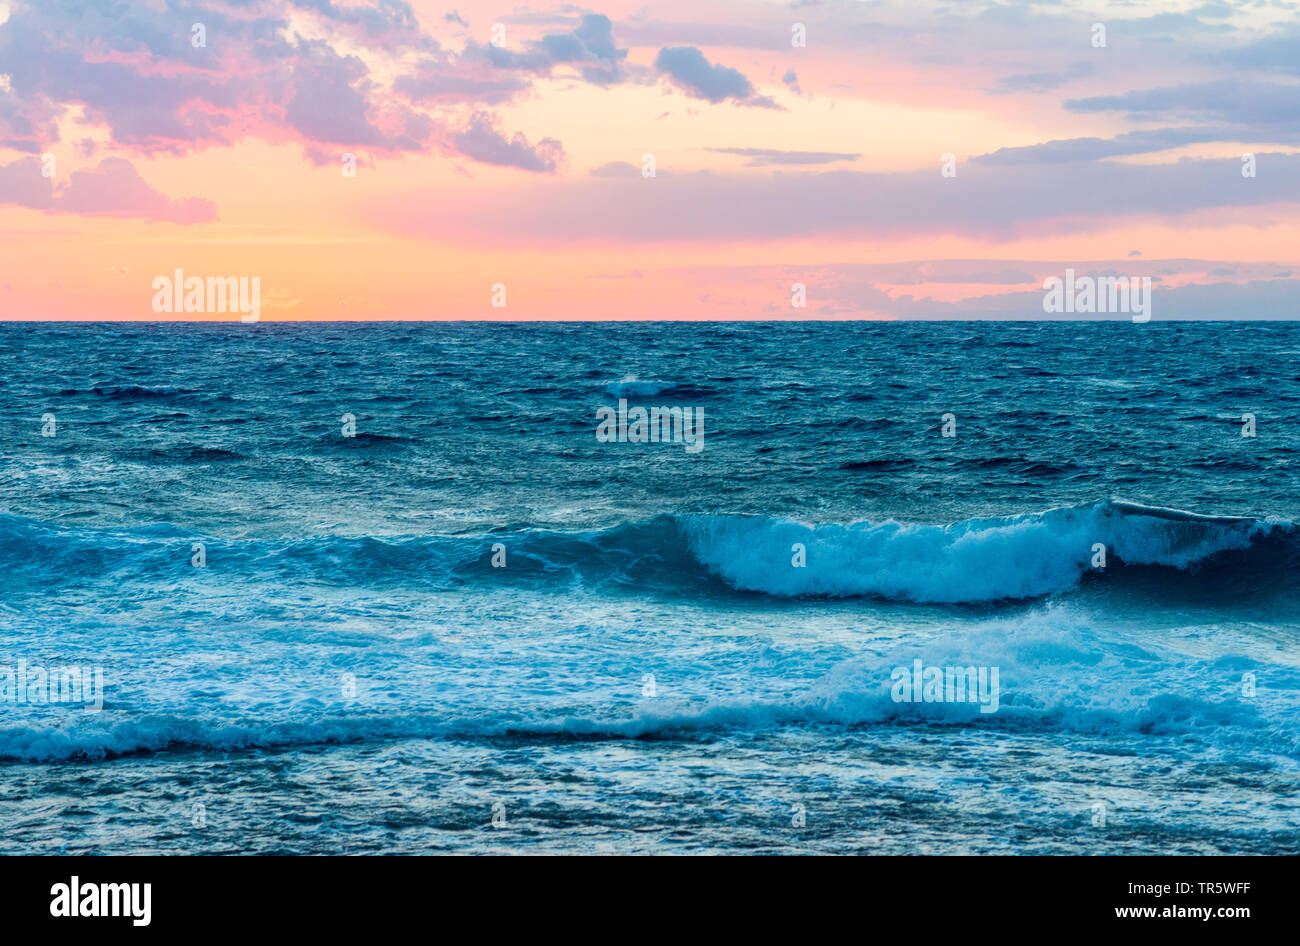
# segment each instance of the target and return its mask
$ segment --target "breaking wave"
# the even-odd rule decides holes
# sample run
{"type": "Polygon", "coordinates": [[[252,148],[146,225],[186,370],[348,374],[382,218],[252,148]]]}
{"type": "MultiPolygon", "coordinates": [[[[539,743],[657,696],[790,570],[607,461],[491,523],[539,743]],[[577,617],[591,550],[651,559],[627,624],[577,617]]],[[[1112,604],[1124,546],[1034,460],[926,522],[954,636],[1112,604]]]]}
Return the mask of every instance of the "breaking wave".
{"type": "Polygon", "coordinates": [[[210,561],[236,566],[243,577],[296,579],[390,587],[445,587],[489,581],[642,588],[680,594],[757,593],[780,597],[869,597],[929,604],[960,604],[1036,598],[1069,592],[1084,583],[1149,584],[1154,595],[1235,593],[1289,596],[1300,591],[1300,537],[1294,524],[1285,520],[1210,516],[1108,500],[1092,504],[1003,517],[969,519],[946,526],[893,521],[809,524],[783,518],[731,515],[667,515],[603,529],[573,532],[520,528],[480,535],[398,536],[315,536],[306,538],[221,540],[165,525],[115,532],[77,530],[0,514],[0,563],[13,583],[81,583],[114,574],[132,582],[189,577],[189,542],[205,541],[210,561]],[[492,546],[506,545],[509,567],[491,568],[492,546]]]}

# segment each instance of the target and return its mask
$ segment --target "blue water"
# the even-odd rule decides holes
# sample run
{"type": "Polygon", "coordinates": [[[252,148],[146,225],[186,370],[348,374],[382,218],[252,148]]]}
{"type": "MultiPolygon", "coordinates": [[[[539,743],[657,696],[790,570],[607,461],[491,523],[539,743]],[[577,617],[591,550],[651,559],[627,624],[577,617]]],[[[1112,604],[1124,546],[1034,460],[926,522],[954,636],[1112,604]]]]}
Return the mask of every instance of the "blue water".
{"type": "Polygon", "coordinates": [[[103,707],[0,700],[0,852],[407,852],[1300,853],[1300,324],[453,324],[231,325],[0,324],[0,391],[6,437],[0,469],[0,666],[102,667],[103,707]],[[890,671],[915,662],[999,669],[999,705],[896,701],[890,671]],[[703,444],[599,442],[597,410],[638,404],[703,410],[703,444]]]}

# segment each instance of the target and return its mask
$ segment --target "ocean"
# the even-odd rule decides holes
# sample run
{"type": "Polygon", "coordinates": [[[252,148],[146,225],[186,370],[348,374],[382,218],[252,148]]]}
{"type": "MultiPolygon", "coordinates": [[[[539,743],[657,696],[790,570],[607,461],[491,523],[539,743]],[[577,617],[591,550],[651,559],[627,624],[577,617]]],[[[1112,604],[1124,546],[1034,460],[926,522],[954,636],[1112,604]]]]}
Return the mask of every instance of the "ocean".
{"type": "Polygon", "coordinates": [[[0,324],[0,392],[6,437],[0,469],[0,853],[419,853],[1300,854],[1300,323],[446,323],[232,324],[0,324]],[[637,443],[636,410],[654,408],[656,439],[637,443]],[[615,416],[624,436],[597,436],[601,417],[615,416]]]}

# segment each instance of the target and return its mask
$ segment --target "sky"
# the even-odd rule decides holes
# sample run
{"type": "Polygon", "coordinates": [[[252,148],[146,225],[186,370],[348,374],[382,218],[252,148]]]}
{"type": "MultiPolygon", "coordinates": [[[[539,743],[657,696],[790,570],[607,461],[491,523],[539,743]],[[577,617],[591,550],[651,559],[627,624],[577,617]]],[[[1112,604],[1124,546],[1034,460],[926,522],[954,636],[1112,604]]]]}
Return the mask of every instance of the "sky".
{"type": "Polygon", "coordinates": [[[1152,278],[1152,319],[1300,318],[1300,3],[1281,0],[1134,3],[841,0],[611,0],[596,7],[390,0],[0,0],[0,319],[239,319],[229,312],[157,313],[158,277],[258,277],[261,321],[359,319],[1049,319],[1043,308],[1045,279],[1076,273],[1152,278]]]}

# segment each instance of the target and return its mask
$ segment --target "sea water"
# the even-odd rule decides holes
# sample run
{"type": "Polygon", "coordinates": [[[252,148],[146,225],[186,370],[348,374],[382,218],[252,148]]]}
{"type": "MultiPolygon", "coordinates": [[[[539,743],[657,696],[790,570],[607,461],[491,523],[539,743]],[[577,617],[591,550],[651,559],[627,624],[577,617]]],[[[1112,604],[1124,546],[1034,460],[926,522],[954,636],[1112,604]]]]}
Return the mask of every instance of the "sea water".
{"type": "Polygon", "coordinates": [[[1300,853],[1300,324],[1124,323],[6,324],[0,327],[0,391],[5,437],[0,468],[0,851],[16,852],[354,853],[363,852],[1300,853]],[[701,418],[701,445],[596,434],[620,403],[701,418]],[[997,703],[925,698],[926,669],[981,672],[997,703]],[[72,687],[100,673],[99,706],[72,687]]]}

